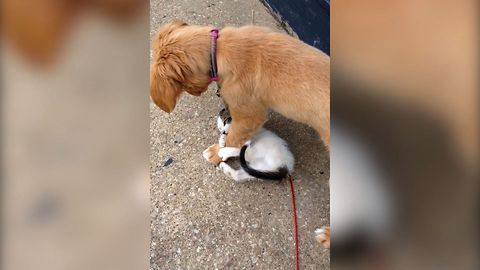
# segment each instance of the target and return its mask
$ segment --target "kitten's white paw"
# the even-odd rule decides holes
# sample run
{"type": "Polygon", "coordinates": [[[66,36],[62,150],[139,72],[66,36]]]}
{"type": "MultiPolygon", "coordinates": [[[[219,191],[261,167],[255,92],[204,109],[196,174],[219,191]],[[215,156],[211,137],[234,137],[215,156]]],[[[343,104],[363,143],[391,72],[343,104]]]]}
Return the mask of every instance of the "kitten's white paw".
{"type": "Polygon", "coordinates": [[[218,167],[219,167],[220,170],[225,174],[230,177],[232,177],[231,170],[230,166],[224,162],[221,162],[218,167]]]}
{"type": "MultiPolygon", "coordinates": [[[[226,156],[227,153],[225,149],[225,147],[224,147],[220,148],[220,149],[218,153],[219,157],[223,160],[221,161],[226,161],[228,158],[227,154],[226,156]]],[[[219,164],[222,165],[223,165],[223,163],[219,164]]]]}
{"type": "Polygon", "coordinates": [[[225,161],[230,158],[239,156],[240,152],[240,149],[232,147],[224,147],[219,150],[218,154],[222,161],[225,161]]]}
{"type": "Polygon", "coordinates": [[[245,178],[247,179],[243,178],[235,177],[232,176],[233,180],[237,183],[244,183],[249,181],[252,179],[245,178]]]}

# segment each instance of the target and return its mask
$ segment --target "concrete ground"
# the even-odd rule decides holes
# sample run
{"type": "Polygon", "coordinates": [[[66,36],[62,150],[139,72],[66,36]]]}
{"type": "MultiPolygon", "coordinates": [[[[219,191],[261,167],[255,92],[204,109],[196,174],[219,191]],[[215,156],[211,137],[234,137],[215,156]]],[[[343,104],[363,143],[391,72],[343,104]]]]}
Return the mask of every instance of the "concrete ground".
{"type": "MultiPolygon", "coordinates": [[[[211,89],[200,97],[184,95],[178,103],[173,113],[167,114],[151,104],[151,196],[152,200],[151,219],[152,238],[150,259],[152,269],[294,269],[294,250],[291,202],[288,180],[280,183],[262,182],[236,183],[203,159],[201,152],[219,139],[215,124],[215,116],[222,107],[221,101],[211,89]]],[[[296,160],[294,176],[298,216],[300,264],[302,269],[329,269],[329,251],[314,241],[313,229],[329,224],[329,155],[313,129],[272,113],[266,126],[288,141],[296,160]]],[[[175,18],[183,20],[191,24],[212,25],[220,27],[231,25],[238,26],[251,23],[251,14],[254,9],[256,25],[268,26],[279,31],[283,31],[261,3],[255,0],[198,1],[194,0],[151,0],[151,39],[160,25],[175,18]]]]}

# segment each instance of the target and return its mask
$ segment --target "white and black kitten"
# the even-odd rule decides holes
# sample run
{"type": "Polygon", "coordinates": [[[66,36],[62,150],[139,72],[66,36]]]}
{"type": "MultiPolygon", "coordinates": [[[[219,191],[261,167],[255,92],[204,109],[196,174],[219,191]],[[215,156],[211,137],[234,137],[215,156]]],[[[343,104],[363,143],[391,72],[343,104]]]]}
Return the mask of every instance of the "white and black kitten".
{"type": "Polygon", "coordinates": [[[244,144],[242,148],[225,147],[225,138],[232,120],[227,109],[222,109],[217,117],[217,126],[221,134],[219,141],[220,148],[219,156],[224,161],[219,164],[219,168],[226,174],[230,176],[235,180],[240,182],[257,179],[270,180],[282,180],[293,171],[294,165],[294,159],[293,155],[290,151],[286,142],[274,133],[264,128],[259,129],[248,142],[244,144]],[[231,160],[238,157],[241,166],[231,164],[231,160]]]}

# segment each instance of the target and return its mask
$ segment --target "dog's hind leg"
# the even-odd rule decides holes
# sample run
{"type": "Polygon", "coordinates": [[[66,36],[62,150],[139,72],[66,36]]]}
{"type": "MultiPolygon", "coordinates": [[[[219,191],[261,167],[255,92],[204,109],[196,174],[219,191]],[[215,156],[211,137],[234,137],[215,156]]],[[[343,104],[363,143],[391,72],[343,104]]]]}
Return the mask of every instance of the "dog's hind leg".
{"type": "Polygon", "coordinates": [[[329,115],[328,117],[324,117],[319,120],[318,122],[313,125],[316,131],[317,131],[328,150],[330,150],[330,120],[329,115]]]}
{"type": "Polygon", "coordinates": [[[328,150],[330,149],[330,129],[325,127],[326,128],[317,129],[319,134],[321,138],[328,150]]]}

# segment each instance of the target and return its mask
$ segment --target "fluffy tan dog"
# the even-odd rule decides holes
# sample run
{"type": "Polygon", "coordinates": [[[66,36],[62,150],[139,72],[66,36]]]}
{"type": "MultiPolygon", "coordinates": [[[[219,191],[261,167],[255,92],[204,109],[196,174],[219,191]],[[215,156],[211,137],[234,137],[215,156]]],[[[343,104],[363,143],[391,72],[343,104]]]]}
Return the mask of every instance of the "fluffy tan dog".
{"type": "MultiPolygon", "coordinates": [[[[230,111],[233,121],[226,139],[226,146],[241,147],[266,120],[268,109],[272,109],[289,118],[309,125],[315,128],[328,148],[330,143],[330,58],[321,51],[285,34],[274,32],[267,28],[252,26],[245,26],[239,28],[227,27],[221,30],[217,42],[217,57],[219,84],[221,88],[220,94],[230,111]]],[[[150,91],[153,102],[163,110],[169,113],[173,110],[180,95],[184,91],[197,96],[206,91],[210,81],[210,67],[211,27],[192,26],[180,21],[174,21],[161,26],[153,42],[153,57],[150,72],[150,91]]],[[[211,145],[203,154],[212,164],[217,164],[221,161],[218,156],[219,144],[211,145]]]]}

